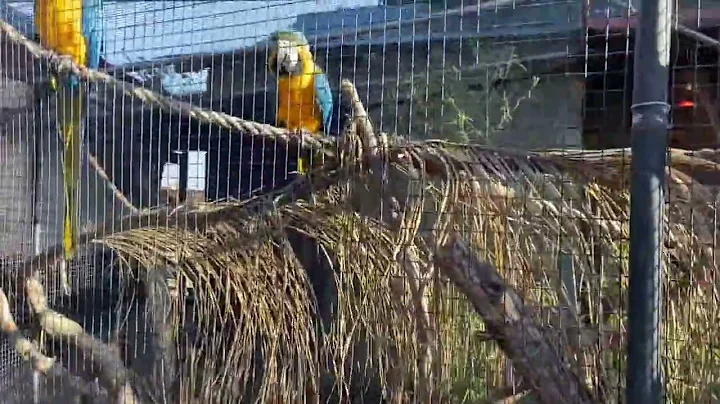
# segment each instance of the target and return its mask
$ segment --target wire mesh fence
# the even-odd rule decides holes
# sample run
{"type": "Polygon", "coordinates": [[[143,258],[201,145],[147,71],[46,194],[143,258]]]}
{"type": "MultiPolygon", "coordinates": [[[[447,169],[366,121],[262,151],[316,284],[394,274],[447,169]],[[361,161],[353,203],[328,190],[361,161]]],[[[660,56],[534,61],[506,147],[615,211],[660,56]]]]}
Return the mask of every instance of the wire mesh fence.
{"type": "MultiPolygon", "coordinates": [[[[471,1],[454,0],[206,1],[0,0],[0,265],[4,297],[0,294],[0,394],[5,402],[251,402],[625,402],[630,254],[630,178],[634,40],[641,8],[623,1],[471,1]]],[[[666,204],[661,364],[666,401],[715,403],[720,399],[720,357],[715,336],[720,318],[715,258],[716,214],[718,61],[720,16],[714,1],[680,1],[675,5],[669,81],[670,117],[666,204]]]]}

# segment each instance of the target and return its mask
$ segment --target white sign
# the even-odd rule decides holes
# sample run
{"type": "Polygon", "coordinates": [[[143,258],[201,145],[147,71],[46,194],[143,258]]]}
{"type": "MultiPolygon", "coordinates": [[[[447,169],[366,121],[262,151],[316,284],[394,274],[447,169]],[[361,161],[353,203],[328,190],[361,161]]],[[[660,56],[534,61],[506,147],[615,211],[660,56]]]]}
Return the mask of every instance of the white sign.
{"type": "Polygon", "coordinates": [[[195,191],[205,191],[206,181],[206,159],[207,151],[188,151],[188,168],[187,189],[195,191]]]}
{"type": "MultiPolygon", "coordinates": [[[[206,163],[207,151],[187,151],[188,164],[187,177],[187,190],[192,191],[205,191],[206,183],[206,163]]],[[[161,176],[161,188],[165,189],[178,190],[180,187],[180,165],[176,163],[168,163],[164,164],[161,176]]]]}
{"type": "Polygon", "coordinates": [[[171,163],[165,163],[162,171],[161,178],[161,188],[166,189],[177,190],[179,189],[180,169],[179,164],[171,163]]]}

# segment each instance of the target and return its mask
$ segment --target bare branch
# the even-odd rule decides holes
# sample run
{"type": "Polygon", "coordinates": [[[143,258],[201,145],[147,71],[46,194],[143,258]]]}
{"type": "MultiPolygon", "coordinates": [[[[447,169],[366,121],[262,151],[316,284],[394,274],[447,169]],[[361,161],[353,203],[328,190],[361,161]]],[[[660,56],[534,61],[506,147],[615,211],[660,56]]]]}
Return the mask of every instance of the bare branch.
{"type": "Polygon", "coordinates": [[[55,359],[46,356],[41,352],[36,344],[23,335],[23,334],[16,324],[11,313],[7,297],[2,289],[0,289],[0,329],[4,335],[8,338],[11,344],[24,360],[29,362],[34,370],[39,372],[45,374],[51,369],[55,362],[55,359]]]}
{"type": "Polygon", "coordinates": [[[441,271],[451,279],[464,293],[485,321],[489,333],[512,362],[517,371],[538,396],[541,401],[547,403],[588,404],[597,402],[588,389],[566,364],[545,336],[541,326],[537,325],[527,312],[524,302],[517,292],[507,286],[493,266],[478,259],[471,251],[470,247],[458,235],[452,235],[447,244],[437,255],[436,261],[441,271]]]}
{"type": "Polygon", "coordinates": [[[37,316],[41,328],[50,337],[56,339],[62,338],[63,342],[76,346],[82,358],[88,365],[85,369],[90,369],[92,376],[97,377],[102,385],[112,396],[117,398],[119,403],[137,403],[131,388],[128,384],[128,373],[116,350],[86,333],[81,325],[67,317],[49,308],[47,304],[47,298],[42,284],[34,277],[29,277],[26,281],[26,291],[28,300],[34,312],[37,316]]]}
{"type": "MultiPolygon", "coordinates": [[[[10,342],[13,347],[24,360],[29,363],[34,371],[41,375],[57,377],[64,381],[69,383],[74,389],[88,397],[93,397],[97,395],[97,391],[93,387],[93,383],[84,381],[74,376],[59,364],[56,359],[47,356],[41,352],[37,344],[25,336],[18,327],[11,313],[9,303],[6,295],[2,289],[0,289],[0,329],[2,333],[10,342]]],[[[131,404],[129,401],[123,404],[131,404]]]]}

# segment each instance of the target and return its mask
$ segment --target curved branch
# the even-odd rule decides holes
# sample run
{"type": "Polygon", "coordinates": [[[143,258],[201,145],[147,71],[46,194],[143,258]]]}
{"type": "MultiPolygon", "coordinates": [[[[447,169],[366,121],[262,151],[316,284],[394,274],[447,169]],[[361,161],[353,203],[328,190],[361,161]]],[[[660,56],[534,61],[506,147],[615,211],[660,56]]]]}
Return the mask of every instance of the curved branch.
{"type": "Polygon", "coordinates": [[[55,363],[55,359],[47,356],[42,353],[36,344],[25,336],[17,326],[11,313],[9,303],[6,295],[2,289],[0,289],[0,329],[10,343],[25,361],[29,362],[34,370],[43,374],[47,374],[55,363]]]}
{"type": "Polygon", "coordinates": [[[47,356],[41,352],[37,344],[33,341],[26,337],[17,325],[11,313],[9,303],[6,295],[2,289],[0,289],[0,330],[23,360],[29,363],[33,370],[44,376],[52,376],[60,378],[68,382],[82,394],[91,397],[98,395],[91,382],[85,382],[74,376],[58,363],[55,358],[47,356]]]}
{"type": "Polygon", "coordinates": [[[436,262],[442,271],[468,298],[477,312],[485,321],[488,332],[511,361],[522,378],[544,403],[593,404],[597,402],[587,387],[569,367],[547,339],[542,329],[529,315],[522,298],[511,287],[507,286],[493,266],[478,259],[472,252],[468,244],[456,234],[451,236],[448,243],[436,256],[436,262]]]}
{"type": "Polygon", "coordinates": [[[128,372],[119,356],[119,352],[108,345],[86,333],[81,325],[67,317],[49,308],[47,304],[47,298],[42,284],[33,276],[26,279],[26,292],[29,303],[38,318],[41,329],[54,339],[62,338],[63,342],[75,346],[78,350],[93,376],[98,378],[102,386],[122,403],[137,403],[133,390],[129,385],[128,378],[128,372]]]}

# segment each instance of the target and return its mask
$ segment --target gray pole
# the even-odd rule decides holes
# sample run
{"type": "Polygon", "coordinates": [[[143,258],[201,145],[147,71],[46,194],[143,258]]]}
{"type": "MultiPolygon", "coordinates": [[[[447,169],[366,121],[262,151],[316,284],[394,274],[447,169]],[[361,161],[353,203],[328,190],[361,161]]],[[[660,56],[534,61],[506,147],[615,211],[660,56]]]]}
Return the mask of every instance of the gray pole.
{"type": "Polygon", "coordinates": [[[639,24],[636,28],[636,36],[634,56],[634,85],[632,115],[632,132],[630,247],[629,330],[627,384],[627,403],[653,404],[662,402],[663,392],[660,358],[660,331],[663,265],[662,261],[665,188],[665,177],[668,129],[668,89],[671,31],[672,0],[641,0],[639,24]]]}

